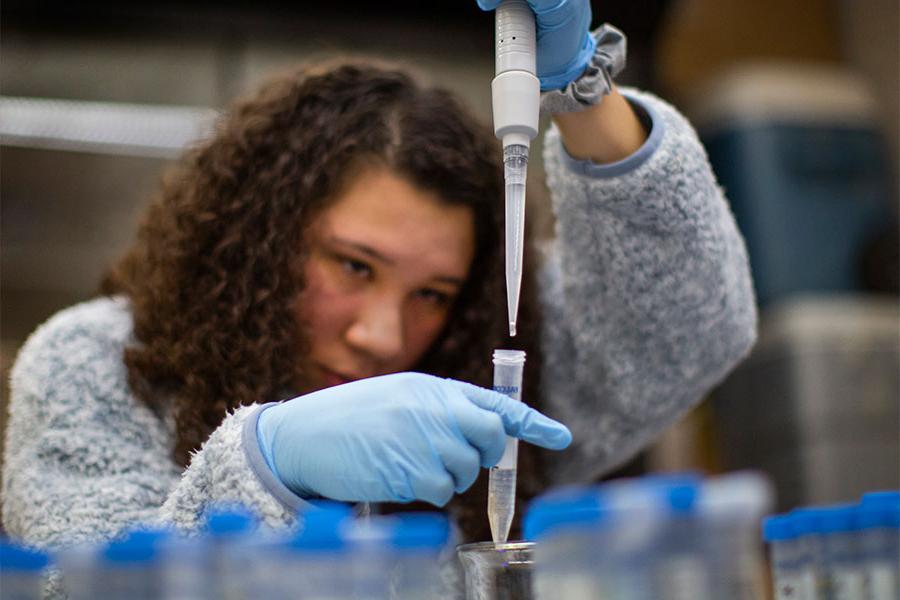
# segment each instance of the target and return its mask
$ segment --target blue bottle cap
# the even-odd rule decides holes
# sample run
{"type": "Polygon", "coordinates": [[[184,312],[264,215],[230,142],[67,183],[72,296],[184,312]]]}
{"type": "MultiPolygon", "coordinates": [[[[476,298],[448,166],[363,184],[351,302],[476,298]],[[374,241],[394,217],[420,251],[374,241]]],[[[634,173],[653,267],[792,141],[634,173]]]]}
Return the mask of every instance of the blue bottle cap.
{"type": "Polygon", "coordinates": [[[797,535],[801,536],[820,533],[821,529],[821,509],[813,507],[797,508],[790,513],[792,525],[797,535]]]}
{"type": "Polygon", "coordinates": [[[654,474],[652,475],[620,484],[614,482],[610,485],[627,489],[629,485],[636,496],[645,495],[650,502],[649,508],[660,510],[665,514],[680,516],[687,516],[695,513],[702,482],[701,477],[693,473],[654,474]]]}
{"type": "Polygon", "coordinates": [[[4,541],[0,543],[0,572],[32,572],[37,573],[41,571],[49,565],[50,561],[49,555],[39,550],[24,547],[19,545],[4,541]]]}
{"type": "Polygon", "coordinates": [[[449,539],[450,529],[449,522],[446,516],[440,513],[426,512],[402,513],[395,515],[396,519],[392,537],[392,543],[395,548],[404,549],[438,550],[444,547],[449,539]]]}
{"type": "Polygon", "coordinates": [[[900,491],[880,491],[863,494],[860,505],[862,513],[861,520],[863,526],[867,528],[874,527],[885,527],[900,528],[900,491]]]}
{"type": "Polygon", "coordinates": [[[602,497],[600,490],[595,487],[570,487],[555,490],[536,498],[529,507],[524,518],[523,531],[525,540],[538,540],[558,531],[602,525],[610,516],[610,512],[602,497]]]}
{"type": "Polygon", "coordinates": [[[301,522],[300,530],[287,545],[291,548],[298,551],[337,551],[343,549],[346,545],[346,541],[342,532],[342,526],[352,518],[352,512],[349,506],[341,503],[324,501],[317,503],[311,508],[298,515],[301,522]]]}
{"type": "Polygon", "coordinates": [[[763,540],[767,542],[776,542],[794,539],[798,536],[792,522],[792,515],[788,514],[770,516],[762,521],[763,540]]]}
{"type": "Polygon", "coordinates": [[[882,506],[876,505],[872,505],[860,504],[857,517],[858,523],[860,529],[868,529],[886,527],[891,527],[890,510],[882,506]]]}
{"type": "Polygon", "coordinates": [[[207,513],[205,527],[207,533],[214,537],[231,537],[250,532],[256,529],[258,524],[256,516],[246,508],[238,506],[224,506],[211,508],[207,513]]]}
{"type": "Polygon", "coordinates": [[[880,506],[892,508],[893,507],[900,507],[900,491],[878,491],[864,494],[861,499],[861,504],[865,506],[880,506]]]}
{"type": "Polygon", "coordinates": [[[131,563],[146,563],[154,561],[159,556],[159,544],[170,536],[170,531],[163,529],[135,529],[126,533],[124,537],[107,543],[100,552],[100,556],[107,561],[120,564],[131,563]]]}
{"type": "Polygon", "coordinates": [[[688,515],[694,513],[698,497],[699,488],[696,484],[688,483],[680,483],[671,486],[664,490],[666,500],[669,508],[672,513],[680,515],[688,515]]]}
{"type": "Polygon", "coordinates": [[[858,530],[858,505],[835,505],[821,508],[819,512],[819,532],[825,534],[849,532],[858,530]]]}

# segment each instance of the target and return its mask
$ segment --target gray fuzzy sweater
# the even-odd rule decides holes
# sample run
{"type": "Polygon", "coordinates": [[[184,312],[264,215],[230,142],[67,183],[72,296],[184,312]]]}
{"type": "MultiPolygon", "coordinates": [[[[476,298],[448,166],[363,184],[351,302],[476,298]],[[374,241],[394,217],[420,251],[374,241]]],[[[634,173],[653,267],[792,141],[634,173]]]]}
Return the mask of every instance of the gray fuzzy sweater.
{"type": "MultiPolygon", "coordinates": [[[[545,318],[542,339],[545,361],[542,379],[547,413],[570,426],[575,437],[570,449],[554,455],[557,482],[589,481],[628,459],[699,400],[747,353],[755,338],[756,312],[745,247],[694,130],[673,108],[649,94],[624,91],[651,129],[647,143],[634,155],[618,163],[601,166],[569,157],[552,128],[545,139],[545,164],[557,222],[556,240],[547,248],[540,281],[545,318]]],[[[24,345],[13,368],[2,490],[2,522],[9,535],[41,547],[57,548],[110,537],[131,524],[161,520],[186,529],[195,529],[206,504],[233,500],[253,507],[270,526],[291,526],[302,503],[265,468],[255,435],[258,407],[243,407],[228,415],[184,470],[172,462],[173,423],[155,416],[129,390],[122,350],[133,341],[129,305],[125,300],[102,298],[63,310],[39,328],[24,345]]]]}

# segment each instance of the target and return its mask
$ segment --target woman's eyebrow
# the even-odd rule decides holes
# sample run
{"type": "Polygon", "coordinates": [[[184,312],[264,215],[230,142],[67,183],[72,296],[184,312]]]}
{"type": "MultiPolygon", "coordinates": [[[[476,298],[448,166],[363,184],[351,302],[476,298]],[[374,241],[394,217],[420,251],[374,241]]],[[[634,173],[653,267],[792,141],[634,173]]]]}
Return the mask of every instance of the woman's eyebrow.
{"type": "Polygon", "coordinates": [[[464,278],[460,278],[451,276],[441,276],[434,278],[435,282],[443,283],[459,287],[462,287],[465,282],[464,278]]]}
{"type": "Polygon", "coordinates": [[[395,261],[385,256],[370,246],[365,244],[342,238],[335,236],[331,236],[330,241],[336,244],[352,248],[361,253],[366,255],[371,258],[389,265],[394,265],[395,261]]]}

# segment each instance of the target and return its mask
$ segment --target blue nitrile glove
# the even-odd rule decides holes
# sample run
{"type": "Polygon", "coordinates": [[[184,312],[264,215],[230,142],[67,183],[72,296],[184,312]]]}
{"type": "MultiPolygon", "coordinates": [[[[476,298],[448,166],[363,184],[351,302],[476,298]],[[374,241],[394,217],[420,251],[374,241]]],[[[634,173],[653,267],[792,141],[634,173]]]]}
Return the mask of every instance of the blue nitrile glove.
{"type": "Polygon", "coordinates": [[[322,497],[344,501],[382,501],[405,502],[424,500],[440,507],[473,484],[481,468],[496,465],[503,453],[507,434],[550,449],[564,449],[571,441],[571,432],[563,425],[502,394],[462,382],[416,373],[397,373],[331,387],[269,407],[260,414],[257,429],[261,450],[270,468],[290,490],[303,497],[322,497]]]}
{"type": "MultiPolygon", "coordinates": [[[[593,56],[596,45],[594,38],[589,34],[591,11],[589,0],[526,0],[536,17],[537,48],[537,75],[540,80],[542,91],[562,89],[581,75],[593,56]]],[[[495,10],[503,0],[477,0],[479,7],[484,11],[495,10]]]]}

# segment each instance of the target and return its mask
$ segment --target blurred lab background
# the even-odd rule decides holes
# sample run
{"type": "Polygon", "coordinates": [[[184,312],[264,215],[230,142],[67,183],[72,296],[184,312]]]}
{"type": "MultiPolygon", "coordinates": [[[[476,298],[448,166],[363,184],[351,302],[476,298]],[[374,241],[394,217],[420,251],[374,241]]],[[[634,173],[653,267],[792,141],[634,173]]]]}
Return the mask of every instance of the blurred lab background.
{"type": "MultiPolygon", "coordinates": [[[[898,310],[898,71],[900,17],[897,0],[645,0],[606,0],[593,3],[594,25],[609,20],[629,34],[628,66],[619,82],[654,91],[676,104],[696,125],[747,241],[761,313],[760,340],[752,355],[700,406],[619,474],[695,469],[710,473],[749,467],[763,470],[775,480],[780,510],[804,504],[855,500],[863,491],[900,487],[900,317],[898,310]]],[[[0,331],[3,392],[0,413],[5,430],[8,370],[23,339],[54,311],[94,295],[101,272],[128,244],[144,203],[157,187],[161,173],[184,145],[204,134],[217,110],[273,72],[311,57],[348,53],[371,54],[406,62],[427,79],[457,91],[489,123],[494,21],[468,0],[313,3],[268,0],[213,2],[7,1],[3,2],[0,42],[0,193],[2,197],[0,331]]],[[[530,211],[542,231],[550,231],[550,216],[530,211]]]]}

